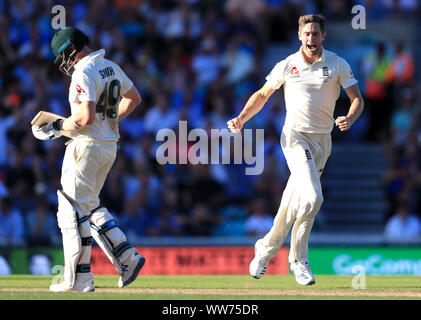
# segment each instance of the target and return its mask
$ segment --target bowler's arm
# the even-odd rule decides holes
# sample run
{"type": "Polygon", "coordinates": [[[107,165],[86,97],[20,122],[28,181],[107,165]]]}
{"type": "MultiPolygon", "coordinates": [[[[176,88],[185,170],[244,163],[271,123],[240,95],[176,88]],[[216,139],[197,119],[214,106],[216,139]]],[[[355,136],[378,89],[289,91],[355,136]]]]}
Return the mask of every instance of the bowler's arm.
{"type": "Polygon", "coordinates": [[[240,130],[244,124],[246,122],[259,112],[263,107],[270,97],[276,90],[269,86],[267,81],[264,86],[260,89],[254,93],[252,95],[248,100],[245,106],[239,115],[235,118],[229,121],[228,122],[228,126],[231,130],[240,130]]]}
{"type": "Polygon", "coordinates": [[[362,113],[364,109],[364,102],[361,93],[359,89],[358,84],[353,85],[348,87],[344,89],[350,100],[351,101],[351,105],[348,112],[347,116],[341,116],[336,119],[335,123],[341,131],[346,131],[352,126],[362,113]]]}
{"type": "Polygon", "coordinates": [[[141,103],[141,98],[139,93],[135,86],[133,85],[129,91],[123,95],[119,105],[118,121],[123,119],[132,113],[137,106],[141,103]]]}

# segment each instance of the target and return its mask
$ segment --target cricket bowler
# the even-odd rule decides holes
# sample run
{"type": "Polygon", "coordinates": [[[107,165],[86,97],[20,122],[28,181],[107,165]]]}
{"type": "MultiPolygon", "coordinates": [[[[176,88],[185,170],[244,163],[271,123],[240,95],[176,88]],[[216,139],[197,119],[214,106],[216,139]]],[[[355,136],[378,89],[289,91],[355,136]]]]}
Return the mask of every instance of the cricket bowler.
{"type": "Polygon", "coordinates": [[[70,132],[72,141],[67,145],[62,165],[61,182],[61,190],[57,190],[58,200],[57,220],[62,236],[65,266],[64,281],[50,286],[50,290],[56,292],[72,291],[83,292],[90,292],[95,290],[90,264],[91,248],[94,238],[113,264],[120,276],[118,286],[123,287],[134,281],[145,262],[145,258],[138,253],[129,243],[116,221],[106,208],[100,205],[99,194],[116,157],[117,145],[119,138],[118,121],[129,115],[141,101],[140,95],[132,82],[117,64],[104,58],[105,49],[92,52],[89,46],[89,39],[79,28],[67,27],[55,33],[51,42],[51,48],[56,58],[55,63],[60,62],[59,70],[71,77],[69,92],[69,99],[72,115],[64,120],[60,119],[40,126],[31,126],[35,137],[42,140],[57,139],[64,132],[70,132]]]}
{"type": "Polygon", "coordinates": [[[255,243],[255,256],[249,267],[250,275],[257,279],[263,276],[267,268],[269,260],[277,254],[292,226],[289,257],[290,268],[299,284],[310,285],[316,283],[308,262],[308,241],[315,217],[321,206],[323,199],[320,177],[331,151],[331,134],[334,124],[342,131],[348,130],[355,122],[363,111],[364,103],[355,78],[348,63],[334,53],[324,49],[322,43],[326,36],[324,16],[317,14],[300,16],[298,23],[298,35],[301,45],[300,50],[276,64],[266,79],[264,86],[252,95],[239,115],[227,123],[231,132],[238,132],[248,120],[259,112],[272,94],[283,85],[286,108],[286,117],[281,136],[281,146],[290,171],[290,176],[282,196],[281,202],[270,231],[255,243]],[[351,104],[347,115],[333,118],[335,104],[340,94],[340,86],[342,86],[350,100],[351,104]]]}

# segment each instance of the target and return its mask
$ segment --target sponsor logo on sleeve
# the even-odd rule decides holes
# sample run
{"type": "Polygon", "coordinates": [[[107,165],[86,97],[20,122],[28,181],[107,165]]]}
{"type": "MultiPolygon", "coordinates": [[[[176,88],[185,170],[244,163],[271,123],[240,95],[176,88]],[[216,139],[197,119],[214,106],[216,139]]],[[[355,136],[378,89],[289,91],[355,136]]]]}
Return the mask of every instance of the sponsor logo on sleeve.
{"type": "Polygon", "coordinates": [[[296,66],[293,66],[291,70],[289,71],[290,77],[300,77],[300,75],[298,70],[296,66]]]}
{"type": "Polygon", "coordinates": [[[76,85],[75,87],[78,94],[86,94],[85,90],[79,85],[76,85]]]}

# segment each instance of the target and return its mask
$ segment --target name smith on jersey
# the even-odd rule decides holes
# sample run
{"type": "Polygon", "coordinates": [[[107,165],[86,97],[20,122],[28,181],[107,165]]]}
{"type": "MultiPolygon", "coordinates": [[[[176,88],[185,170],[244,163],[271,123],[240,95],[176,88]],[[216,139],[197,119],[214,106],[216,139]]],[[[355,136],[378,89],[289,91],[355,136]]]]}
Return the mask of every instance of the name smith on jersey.
{"type": "Polygon", "coordinates": [[[99,71],[100,74],[102,79],[106,78],[107,77],[115,75],[114,71],[112,67],[108,67],[99,71]]]}

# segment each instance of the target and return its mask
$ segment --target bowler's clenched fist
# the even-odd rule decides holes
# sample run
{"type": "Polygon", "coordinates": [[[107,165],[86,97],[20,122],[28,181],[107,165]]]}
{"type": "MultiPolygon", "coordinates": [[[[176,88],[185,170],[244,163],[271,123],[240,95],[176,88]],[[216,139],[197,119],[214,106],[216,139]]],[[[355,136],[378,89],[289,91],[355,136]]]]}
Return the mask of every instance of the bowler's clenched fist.
{"type": "Polygon", "coordinates": [[[233,118],[235,119],[232,119],[227,122],[228,128],[229,128],[231,132],[235,133],[239,133],[243,126],[243,122],[238,118],[233,118]]]}
{"type": "Polygon", "coordinates": [[[347,131],[351,126],[350,119],[346,116],[339,116],[335,121],[335,125],[338,126],[341,131],[347,131]]]}

